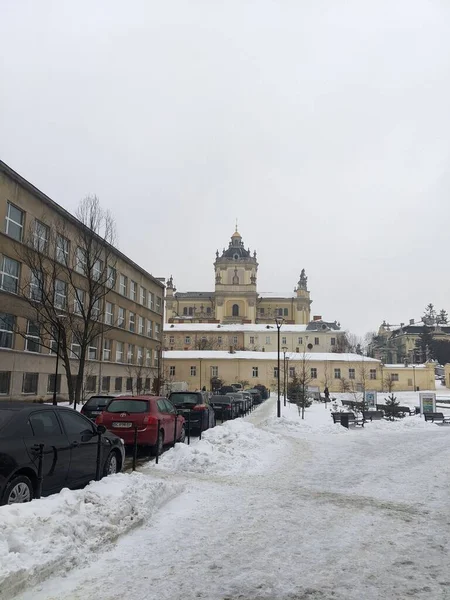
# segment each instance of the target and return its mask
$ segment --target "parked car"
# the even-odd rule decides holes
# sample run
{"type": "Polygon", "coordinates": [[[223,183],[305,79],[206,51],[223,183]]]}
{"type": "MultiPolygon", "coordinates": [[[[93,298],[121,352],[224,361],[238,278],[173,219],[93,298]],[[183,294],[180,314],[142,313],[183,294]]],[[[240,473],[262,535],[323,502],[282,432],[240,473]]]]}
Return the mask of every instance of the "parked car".
{"type": "Polygon", "coordinates": [[[223,385],[219,390],[219,395],[224,395],[228,393],[233,393],[236,391],[234,387],[231,385],[223,385]]]}
{"type": "Polygon", "coordinates": [[[269,398],[270,396],[270,390],[264,385],[262,384],[258,384],[254,386],[254,389],[258,390],[260,393],[263,401],[269,398]]]}
{"type": "Polygon", "coordinates": [[[178,411],[185,419],[185,424],[186,428],[190,423],[190,429],[195,433],[206,430],[215,426],[215,415],[213,407],[209,403],[209,393],[198,391],[196,392],[173,392],[169,395],[169,399],[178,411]]]}
{"type": "Polygon", "coordinates": [[[80,411],[82,414],[94,421],[95,421],[96,417],[102,413],[105,409],[107,405],[113,398],[118,397],[115,395],[108,395],[99,395],[91,396],[82,407],[80,411]]]}
{"type": "Polygon", "coordinates": [[[243,390],[243,387],[241,383],[236,383],[231,385],[236,392],[239,392],[243,390]]]}
{"type": "Polygon", "coordinates": [[[226,420],[233,419],[239,416],[240,406],[240,401],[234,398],[234,394],[230,395],[216,395],[212,396],[211,400],[211,404],[213,408],[215,413],[216,419],[226,420]]]}
{"type": "Polygon", "coordinates": [[[171,444],[175,441],[184,442],[185,438],[185,420],[183,416],[178,414],[174,406],[167,398],[158,396],[124,396],[112,399],[104,411],[96,419],[96,423],[104,425],[107,429],[123,438],[125,445],[134,445],[135,427],[137,427],[137,442],[138,446],[148,447],[153,454],[162,452],[164,445],[171,444]],[[160,430],[158,438],[158,419],[160,423],[160,430]]]}
{"type": "Polygon", "coordinates": [[[245,390],[252,395],[254,405],[261,404],[263,401],[262,396],[259,389],[253,388],[254,389],[245,390]]]}
{"type": "Polygon", "coordinates": [[[85,485],[96,477],[98,433],[102,433],[101,473],[103,477],[120,471],[124,462],[124,445],[119,437],[94,424],[87,418],[71,408],[65,407],[15,402],[0,401],[0,504],[8,504],[28,502],[35,498],[38,481],[38,467],[39,445],[43,443],[42,495],[46,496],[59,491],[64,487],[75,488],[85,485]]]}
{"type": "Polygon", "coordinates": [[[226,395],[234,398],[239,404],[239,416],[245,415],[248,410],[249,410],[251,405],[250,403],[249,396],[251,397],[252,396],[247,394],[245,395],[241,392],[237,392],[235,393],[227,393],[226,395]]]}

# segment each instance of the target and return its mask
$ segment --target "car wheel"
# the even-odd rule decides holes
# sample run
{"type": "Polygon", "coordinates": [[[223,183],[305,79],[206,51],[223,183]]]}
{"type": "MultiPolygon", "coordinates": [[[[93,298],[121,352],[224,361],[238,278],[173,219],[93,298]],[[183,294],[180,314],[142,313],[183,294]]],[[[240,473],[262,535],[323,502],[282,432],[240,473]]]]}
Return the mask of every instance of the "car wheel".
{"type": "Polygon", "coordinates": [[[120,470],[120,465],[118,456],[116,451],[112,451],[109,455],[105,463],[103,473],[104,476],[112,475],[118,473],[120,470]]]}
{"type": "Polygon", "coordinates": [[[4,495],[2,500],[2,504],[12,504],[29,502],[33,499],[34,495],[33,487],[31,481],[28,477],[21,475],[12,479],[6,487],[4,495]]]}
{"type": "Polygon", "coordinates": [[[181,429],[180,435],[178,439],[178,442],[181,443],[185,443],[186,436],[186,432],[184,424],[181,429]]]}

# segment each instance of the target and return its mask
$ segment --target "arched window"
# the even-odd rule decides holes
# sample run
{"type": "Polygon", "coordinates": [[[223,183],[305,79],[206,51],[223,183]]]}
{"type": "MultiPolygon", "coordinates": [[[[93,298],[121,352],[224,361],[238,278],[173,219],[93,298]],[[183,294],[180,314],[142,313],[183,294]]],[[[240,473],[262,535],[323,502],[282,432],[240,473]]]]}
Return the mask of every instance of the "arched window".
{"type": "Polygon", "coordinates": [[[236,304],[234,304],[232,308],[232,316],[237,317],[235,316],[239,316],[239,306],[236,304]]]}

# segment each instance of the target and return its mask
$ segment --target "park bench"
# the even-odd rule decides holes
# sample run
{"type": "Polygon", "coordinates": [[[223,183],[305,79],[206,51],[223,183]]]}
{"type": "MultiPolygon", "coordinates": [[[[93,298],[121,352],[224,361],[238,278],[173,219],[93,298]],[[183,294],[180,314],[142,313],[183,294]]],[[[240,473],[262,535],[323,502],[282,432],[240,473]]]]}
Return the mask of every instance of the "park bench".
{"type": "Polygon", "coordinates": [[[382,420],[384,417],[384,413],[381,409],[376,411],[364,411],[363,414],[364,421],[366,422],[370,421],[371,422],[377,420],[382,420]]]}
{"type": "Polygon", "coordinates": [[[357,425],[364,426],[364,418],[360,417],[356,417],[355,413],[349,412],[333,412],[331,413],[333,420],[333,422],[342,424],[341,421],[342,417],[348,417],[348,425],[357,425]]]}
{"type": "Polygon", "coordinates": [[[430,412],[428,413],[424,413],[425,421],[438,422],[438,421],[444,424],[450,424],[450,416],[444,416],[444,414],[439,412],[430,412]]]}

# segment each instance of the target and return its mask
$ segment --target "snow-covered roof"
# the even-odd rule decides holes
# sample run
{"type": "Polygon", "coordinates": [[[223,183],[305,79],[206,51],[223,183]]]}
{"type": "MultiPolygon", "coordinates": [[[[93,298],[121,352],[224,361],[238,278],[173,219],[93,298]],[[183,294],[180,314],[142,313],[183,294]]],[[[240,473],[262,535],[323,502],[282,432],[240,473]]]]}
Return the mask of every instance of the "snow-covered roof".
{"type": "MultiPolygon", "coordinates": [[[[186,359],[193,360],[197,359],[214,360],[224,359],[233,360],[239,359],[242,360],[277,360],[278,356],[278,352],[238,351],[231,353],[227,351],[191,350],[185,351],[163,351],[163,359],[168,360],[186,359]]],[[[380,360],[371,358],[356,354],[348,353],[301,353],[287,352],[285,356],[292,360],[302,361],[304,358],[309,362],[323,362],[327,361],[334,362],[362,362],[374,364],[380,364],[380,360]]]]}
{"type": "MultiPolygon", "coordinates": [[[[259,333],[277,331],[276,324],[230,324],[208,323],[166,323],[164,326],[164,333],[170,334],[172,332],[199,332],[204,333],[211,332],[231,332],[254,333],[259,333]]],[[[283,324],[281,328],[281,334],[286,333],[299,333],[307,331],[307,324],[283,324]]],[[[329,333],[344,333],[343,331],[337,330],[333,330],[329,333]]],[[[324,329],[321,333],[327,333],[324,329]]]]}
{"type": "Polygon", "coordinates": [[[414,364],[416,365],[411,364],[405,365],[404,363],[400,363],[398,364],[384,364],[383,366],[386,368],[400,369],[416,367],[414,368],[426,368],[426,364],[414,364]]]}

